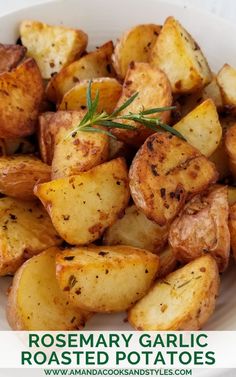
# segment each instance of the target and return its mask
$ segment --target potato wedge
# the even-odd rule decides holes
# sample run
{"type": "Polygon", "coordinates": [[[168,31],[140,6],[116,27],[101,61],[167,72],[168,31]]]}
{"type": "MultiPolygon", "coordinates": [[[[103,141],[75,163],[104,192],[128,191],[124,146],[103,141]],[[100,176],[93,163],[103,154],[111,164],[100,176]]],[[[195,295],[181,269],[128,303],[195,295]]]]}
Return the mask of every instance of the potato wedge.
{"type": "Polygon", "coordinates": [[[126,208],[124,216],[116,221],[113,225],[106,230],[103,240],[104,245],[124,245],[136,247],[144,249],[152,252],[157,253],[162,249],[166,242],[168,238],[168,226],[164,226],[162,227],[155,223],[147,219],[147,217],[134,205],[126,208]]]}
{"type": "Polygon", "coordinates": [[[217,109],[217,110],[221,111],[223,107],[222,97],[221,94],[220,89],[215,77],[213,77],[212,81],[207,85],[203,88],[188,94],[181,96],[178,100],[180,104],[180,109],[182,117],[186,116],[189,112],[193,110],[203,102],[209,99],[211,99],[214,103],[217,109]]]}
{"type": "MultiPolygon", "coordinates": [[[[125,115],[129,113],[129,112],[138,113],[143,110],[147,110],[153,108],[169,106],[172,104],[172,98],[170,84],[165,74],[161,71],[159,69],[153,68],[147,63],[132,63],[127,73],[123,87],[122,94],[117,104],[116,109],[120,106],[132,96],[136,92],[140,93],[137,98],[130,104],[128,108],[124,109],[120,114],[125,115]]],[[[113,129],[113,134],[123,141],[138,147],[143,143],[148,136],[154,132],[150,129],[136,122],[126,120],[122,120],[121,123],[135,125],[136,130],[113,129]]],[[[165,124],[170,118],[170,111],[167,111],[159,113],[159,117],[165,124]]],[[[157,117],[157,113],[149,116],[157,117]]]]}
{"type": "Polygon", "coordinates": [[[200,151],[204,155],[208,157],[212,155],[219,145],[222,137],[222,129],[214,102],[210,99],[208,99],[198,106],[178,122],[175,126],[173,127],[183,135],[189,144],[190,144],[200,151]]]}
{"type": "Polygon", "coordinates": [[[61,244],[62,241],[53,227],[50,219],[43,207],[38,202],[22,201],[7,197],[0,199],[0,277],[9,274],[14,274],[20,265],[27,259],[39,253],[49,247],[61,244]]]}
{"type": "Polygon", "coordinates": [[[236,69],[231,66],[227,64],[225,64],[218,73],[217,76],[217,81],[220,87],[224,105],[229,106],[235,112],[236,104],[236,69]]]}
{"type": "Polygon", "coordinates": [[[38,67],[33,59],[27,59],[15,69],[10,72],[7,72],[0,74],[0,138],[16,138],[29,135],[34,132],[40,105],[43,95],[43,82],[38,67]]]}
{"type": "Polygon", "coordinates": [[[236,187],[230,186],[228,186],[228,202],[229,206],[230,206],[235,203],[236,203],[236,187]]]}
{"type": "Polygon", "coordinates": [[[0,154],[3,156],[9,156],[15,154],[30,154],[34,153],[36,148],[35,147],[34,143],[26,138],[17,138],[13,139],[0,139],[0,154]]]}
{"type": "Polygon", "coordinates": [[[109,160],[119,157],[124,157],[128,159],[132,158],[135,152],[129,145],[123,142],[111,137],[109,139],[109,160]]]}
{"type": "Polygon", "coordinates": [[[83,328],[87,319],[89,318],[91,314],[73,307],[68,301],[68,294],[61,291],[57,282],[55,272],[56,268],[55,263],[55,255],[60,252],[59,248],[53,247],[49,249],[25,262],[17,272],[13,280],[13,283],[8,297],[7,312],[7,318],[9,323],[13,330],[42,331],[64,331],[75,330],[83,328]]]}
{"type": "Polygon", "coordinates": [[[20,35],[22,43],[27,49],[27,55],[35,59],[38,65],[44,79],[50,79],[52,75],[60,71],[64,67],[79,57],[86,49],[88,38],[86,34],[81,30],[68,28],[61,26],[52,26],[41,22],[29,20],[24,20],[20,26],[20,35]]]}
{"type": "Polygon", "coordinates": [[[52,163],[52,179],[55,179],[78,174],[78,173],[86,171],[104,162],[108,159],[109,151],[109,139],[108,135],[99,133],[81,132],[73,133],[73,131],[80,122],[84,116],[84,112],[73,111],[73,112],[66,111],[64,112],[58,112],[56,116],[51,120],[50,124],[52,127],[54,122],[54,128],[58,128],[54,138],[54,151],[52,163]],[[55,122],[59,123],[59,128],[55,126],[55,122]]]}
{"type": "Polygon", "coordinates": [[[142,210],[149,219],[154,221],[161,226],[171,222],[174,219],[189,197],[200,192],[205,189],[211,184],[217,181],[218,175],[214,165],[209,161],[198,151],[186,142],[179,138],[168,133],[156,133],[148,138],[136,155],[133,161],[129,172],[131,195],[137,207],[142,210]]]}
{"type": "MultiPolygon", "coordinates": [[[[98,90],[99,92],[99,100],[97,110],[97,112],[105,111],[110,114],[114,109],[117,102],[120,97],[122,91],[122,87],[116,79],[112,78],[98,78],[93,80],[91,86],[91,94],[93,101],[98,90]]],[[[87,104],[86,98],[87,88],[90,80],[84,80],[77,84],[70,90],[65,94],[59,107],[59,110],[87,110],[86,104],[87,104]]]]}
{"type": "Polygon", "coordinates": [[[109,41],[94,51],[91,52],[82,57],[78,60],[65,67],[52,77],[47,87],[46,92],[47,98],[53,102],[60,103],[64,95],[73,87],[79,82],[86,79],[92,79],[100,77],[110,77],[114,76],[111,64],[111,56],[113,52],[113,42],[109,41]]]}
{"type": "Polygon", "coordinates": [[[230,235],[231,247],[233,254],[234,259],[236,260],[236,203],[234,202],[235,203],[231,205],[229,209],[229,227],[230,235]]]}
{"type": "Polygon", "coordinates": [[[52,127],[50,123],[50,121],[55,115],[56,117],[56,113],[50,112],[45,112],[39,116],[38,133],[37,132],[39,148],[40,152],[40,156],[43,162],[49,165],[51,165],[53,157],[54,149],[54,135],[52,127]]]}
{"type": "Polygon", "coordinates": [[[119,158],[95,167],[87,172],[84,172],[74,176],[59,179],[46,183],[35,186],[35,194],[42,202],[50,215],[55,228],[64,240],[71,244],[81,245],[90,243],[99,238],[107,227],[111,226],[123,212],[127,205],[129,200],[128,176],[126,164],[123,159],[119,158]]]}
{"type": "Polygon", "coordinates": [[[168,17],[165,22],[161,30],[160,34],[153,47],[151,54],[150,63],[154,66],[164,71],[168,77],[170,81],[173,93],[190,93],[200,88],[202,88],[211,81],[212,76],[207,62],[201,50],[192,37],[174,17],[168,17]]]}
{"type": "Polygon", "coordinates": [[[129,322],[135,329],[147,331],[151,331],[198,330],[202,328],[214,311],[219,288],[219,275],[217,265],[214,259],[210,256],[203,256],[191,262],[185,266],[171,273],[162,280],[157,281],[153,287],[146,296],[142,299],[129,311],[128,318],[129,322]]]}
{"type": "Polygon", "coordinates": [[[159,255],[160,261],[160,267],[158,273],[158,278],[163,278],[175,270],[178,265],[178,262],[173,252],[173,250],[170,245],[167,245],[164,250],[161,251],[159,255]]]}
{"type": "Polygon", "coordinates": [[[126,310],[132,306],[135,302],[145,295],[153,282],[157,273],[159,265],[159,257],[144,250],[126,246],[91,246],[86,248],[78,247],[68,249],[57,255],[56,262],[56,275],[61,289],[69,293],[69,299],[72,304],[82,309],[97,312],[116,312],[126,310]]]}
{"type": "Polygon", "coordinates": [[[225,146],[226,152],[228,156],[229,162],[229,167],[232,174],[235,179],[236,177],[236,122],[235,125],[229,128],[226,133],[225,138],[225,146]]]}
{"type": "Polygon", "coordinates": [[[230,236],[228,226],[229,207],[228,206],[228,191],[226,186],[213,188],[209,191],[195,196],[189,201],[179,215],[173,222],[170,227],[169,238],[169,242],[173,250],[176,259],[182,262],[188,262],[198,257],[207,253],[214,257],[218,265],[219,271],[222,272],[227,268],[229,260],[230,250],[230,236]]]}
{"type": "Polygon", "coordinates": [[[26,52],[26,48],[24,46],[16,45],[11,45],[1,44],[0,42],[0,74],[4,72],[9,71],[14,68],[21,62],[24,57],[26,52]]]}
{"type": "Polygon", "coordinates": [[[127,71],[131,62],[149,62],[150,52],[161,30],[161,26],[153,24],[141,24],[135,26],[124,33],[118,41],[115,47],[114,53],[112,57],[115,70],[118,75],[121,79],[125,78],[127,71]]]}
{"type": "Polygon", "coordinates": [[[0,193],[17,198],[21,199],[30,200],[35,198],[33,191],[34,185],[37,183],[51,181],[51,169],[48,165],[44,164],[41,160],[33,156],[15,155],[13,156],[0,157],[0,193]]]}

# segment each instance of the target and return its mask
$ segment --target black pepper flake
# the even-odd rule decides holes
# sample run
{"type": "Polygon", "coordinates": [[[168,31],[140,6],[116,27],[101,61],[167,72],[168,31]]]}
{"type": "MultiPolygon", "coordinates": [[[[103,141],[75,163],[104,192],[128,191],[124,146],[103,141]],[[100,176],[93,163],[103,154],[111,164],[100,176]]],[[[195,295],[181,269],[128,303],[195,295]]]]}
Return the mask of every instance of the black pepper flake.
{"type": "Polygon", "coordinates": [[[9,216],[11,220],[17,220],[17,216],[13,214],[10,213],[9,216]]]}
{"type": "Polygon", "coordinates": [[[108,274],[109,272],[109,270],[107,268],[105,271],[105,274],[108,274]]]}
{"type": "Polygon", "coordinates": [[[81,288],[78,288],[75,292],[76,295],[80,295],[81,293],[81,288]]]}
{"type": "Polygon", "coordinates": [[[160,191],[161,196],[163,199],[166,195],[166,189],[165,188],[161,188],[160,191]]]}
{"type": "Polygon", "coordinates": [[[71,319],[71,323],[73,323],[75,321],[76,317],[74,317],[71,319]]]}
{"type": "Polygon", "coordinates": [[[86,109],[86,105],[82,105],[80,106],[81,110],[85,110],[86,109]]]}
{"type": "Polygon", "coordinates": [[[68,283],[70,289],[74,287],[77,282],[77,280],[75,276],[73,275],[72,274],[69,278],[68,283]]]}
{"type": "Polygon", "coordinates": [[[97,254],[101,256],[107,256],[105,255],[109,254],[109,252],[101,251],[97,254]]]}
{"type": "Polygon", "coordinates": [[[117,185],[121,185],[121,182],[119,181],[116,182],[117,185]]]}
{"type": "Polygon", "coordinates": [[[147,148],[151,151],[153,151],[154,150],[153,145],[153,144],[152,140],[148,140],[150,141],[147,141],[147,148]]]}
{"type": "Polygon", "coordinates": [[[71,135],[73,138],[76,137],[77,133],[76,131],[71,134],[71,135]]]}
{"type": "Polygon", "coordinates": [[[67,256],[63,258],[65,259],[63,260],[70,261],[71,261],[76,257],[72,256],[67,256]]]}
{"type": "Polygon", "coordinates": [[[68,221],[70,219],[70,215],[63,215],[62,214],[63,220],[68,221]]]}
{"type": "Polygon", "coordinates": [[[148,269],[145,269],[145,273],[147,274],[149,272],[148,269]]]}
{"type": "Polygon", "coordinates": [[[156,165],[151,164],[150,166],[152,174],[155,176],[158,176],[159,175],[157,171],[156,165]]]}

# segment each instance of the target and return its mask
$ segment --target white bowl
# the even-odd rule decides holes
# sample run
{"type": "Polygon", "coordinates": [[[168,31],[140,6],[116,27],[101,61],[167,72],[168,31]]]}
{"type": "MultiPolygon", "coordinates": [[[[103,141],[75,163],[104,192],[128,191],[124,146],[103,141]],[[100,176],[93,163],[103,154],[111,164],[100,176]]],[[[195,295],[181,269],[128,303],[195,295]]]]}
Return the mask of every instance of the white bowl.
{"type": "MultiPolygon", "coordinates": [[[[172,15],[179,19],[195,38],[202,48],[213,71],[217,71],[225,62],[236,66],[236,54],[235,50],[236,32],[236,27],[232,24],[210,14],[184,6],[179,6],[166,2],[155,0],[83,0],[65,0],[61,1],[55,1],[31,7],[0,17],[0,42],[14,43],[18,37],[18,27],[21,20],[28,19],[34,19],[43,21],[53,24],[63,24],[69,26],[78,27],[86,31],[89,36],[89,48],[93,48],[110,39],[114,40],[125,30],[137,24],[149,22],[162,23],[166,17],[172,15]]],[[[236,269],[233,264],[222,278],[222,285],[221,294],[218,300],[216,312],[205,327],[206,330],[236,330],[236,269]]],[[[124,320],[125,314],[117,314],[115,315],[95,315],[86,326],[87,330],[115,329],[126,330],[131,328],[124,320]]],[[[9,330],[5,316],[6,296],[6,290],[10,282],[10,278],[0,278],[0,330],[9,330]]]]}

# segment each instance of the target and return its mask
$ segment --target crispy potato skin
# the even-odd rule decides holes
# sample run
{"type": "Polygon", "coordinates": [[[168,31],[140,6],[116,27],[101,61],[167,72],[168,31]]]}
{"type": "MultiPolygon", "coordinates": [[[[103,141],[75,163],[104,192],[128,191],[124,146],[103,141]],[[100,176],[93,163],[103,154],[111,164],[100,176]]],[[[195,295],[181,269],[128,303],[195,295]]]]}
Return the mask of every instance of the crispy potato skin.
{"type": "MultiPolygon", "coordinates": [[[[172,104],[172,97],[170,84],[165,74],[157,68],[153,68],[147,63],[132,63],[127,72],[123,86],[122,94],[117,104],[116,109],[120,106],[136,92],[139,93],[138,97],[133,101],[127,109],[123,110],[120,114],[125,115],[129,113],[129,112],[138,113],[142,110],[145,110],[158,107],[169,106],[172,104]]],[[[112,132],[118,139],[135,146],[138,147],[143,143],[148,136],[154,132],[146,127],[136,122],[124,120],[120,120],[121,123],[127,123],[135,126],[136,130],[113,129],[112,132]]],[[[159,117],[164,123],[169,121],[170,117],[170,111],[160,112],[159,117]]],[[[156,114],[150,116],[156,117],[156,114]]]]}
{"type": "Polygon", "coordinates": [[[15,156],[0,157],[0,192],[6,195],[21,199],[30,200],[35,199],[33,192],[34,185],[37,183],[50,181],[51,177],[51,168],[40,160],[34,156],[14,155],[15,156]]]}
{"type": "Polygon", "coordinates": [[[165,22],[161,30],[160,34],[155,43],[152,50],[150,61],[152,65],[161,69],[166,73],[170,81],[173,93],[190,93],[202,88],[211,81],[212,77],[208,64],[199,47],[188,32],[187,32],[177,20],[172,17],[168,17],[165,22]]]}
{"type": "Polygon", "coordinates": [[[150,57],[150,53],[155,42],[161,30],[161,26],[153,24],[142,24],[134,27],[125,32],[118,41],[115,47],[114,53],[112,57],[114,68],[120,79],[124,79],[126,75],[130,62],[148,62],[150,57]]]}
{"type": "Polygon", "coordinates": [[[233,252],[234,259],[236,260],[236,202],[229,207],[229,228],[230,234],[231,248],[233,252]]]}
{"type": "MultiPolygon", "coordinates": [[[[113,111],[120,96],[122,91],[122,87],[120,83],[116,79],[112,78],[104,77],[106,78],[96,78],[92,80],[91,87],[91,96],[94,101],[97,91],[99,91],[99,100],[97,110],[99,112],[105,111],[109,114],[113,111]]],[[[59,110],[75,110],[79,111],[88,109],[86,107],[87,102],[86,98],[87,88],[90,80],[83,80],[70,89],[64,96],[60,105],[59,106],[59,110]]]]}
{"type": "Polygon", "coordinates": [[[84,56],[60,70],[57,74],[52,77],[46,89],[47,98],[51,101],[56,103],[60,103],[64,95],[73,87],[79,82],[83,80],[96,78],[101,77],[114,77],[114,72],[111,63],[111,56],[113,52],[113,42],[109,41],[94,51],[84,56]]]}
{"type": "Polygon", "coordinates": [[[162,227],[151,221],[134,205],[126,208],[124,216],[120,219],[119,219],[109,228],[106,231],[103,238],[103,243],[106,245],[126,245],[141,248],[158,254],[165,244],[168,238],[169,226],[164,226],[162,227]]]}
{"type": "Polygon", "coordinates": [[[211,184],[217,181],[218,174],[213,164],[206,159],[200,152],[181,139],[167,133],[157,133],[150,136],[139,150],[133,161],[129,172],[131,195],[137,207],[144,212],[149,219],[154,221],[161,226],[171,222],[176,216],[184,205],[186,200],[191,196],[200,192],[205,189],[211,184]]]}
{"type": "Polygon", "coordinates": [[[90,243],[99,238],[107,227],[111,225],[121,216],[128,203],[130,195],[128,183],[128,174],[125,162],[122,158],[118,158],[95,167],[86,172],[73,176],[59,179],[43,184],[35,186],[34,191],[36,196],[40,199],[47,210],[51,218],[55,228],[64,240],[73,245],[82,245],[90,243]]]}
{"type": "Polygon", "coordinates": [[[56,254],[60,252],[60,249],[53,247],[34,257],[23,264],[14,277],[8,298],[7,311],[7,318],[10,325],[13,330],[41,331],[66,331],[82,329],[87,319],[92,315],[88,312],[76,309],[72,305],[68,303],[68,295],[61,291],[56,280],[55,269],[55,260],[56,254]]]}
{"type": "Polygon", "coordinates": [[[212,155],[219,145],[222,137],[222,128],[219,119],[216,107],[214,103],[211,99],[208,99],[198,106],[179,121],[173,128],[180,132],[190,144],[200,151],[204,155],[208,157],[212,155]]]}
{"type": "Polygon", "coordinates": [[[230,107],[232,112],[236,113],[236,88],[235,90],[236,82],[236,69],[229,65],[230,64],[225,64],[218,73],[217,76],[217,81],[220,88],[223,100],[223,104],[230,107]]]}
{"type": "Polygon", "coordinates": [[[43,162],[49,165],[51,165],[52,160],[53,156],[53,138],[52,131],[50,125],[50,121],[53,117],[56,114],[52,112],[47,112],[40,114],[38,121],[38,129],[37,133],[40,156],[43,162]]]}
{"type": "Polygon", "coordinates": [[[129,323],[137,330],[150,331],[198,330],[202,328],[214,311],[216,298],[219,290],[219,275],[217,265],[214,259],[210,256],[203,256],[195,260],[166,276],[164,280],[158,280],[145,297],[143,298],[129,311],[128,316],[129,323]]]}
{"type": "Polygon", "coordinates": [[[54,149],[52,164],[52,179],[55,179],[78,174],[78,173],[86,171],[106,161],[109,155],[109,139],[108,135],[97,133],[80,132],[74,133],[73,132],[84,116],[84,112],[79,112],[75,111],[71,112],[67,111],[68,112],[58,112],[56,116],[51,119],[50,125],[51,129],[58,130],[55,134],[53,143],[54,149]],[[59,123],[59,128],[55,125],[59,123]]]}
{"type": "Polygon", "coordinates": [[[234,177],[235,179],[236,177],[236,123],[228,129],[225,136],[225,146],[226,152],[228,156],[229,162],[229,166],[230,170],[234,177]]]}
{"type": "Polygon", "coordinates": [[[29,135],[34,132],[38,115],[39,109],[43,96],[43,84],[40,72],[34,60],[32,59],[27,59],[15,69],[10,72],[7,72],[0,74],[0,138],[15,138],[29,135]]]}
{"type": "Polygon", "coordinates": [[[179,215],[171,225],[169,235],[169,242],[173,249],[176,259],[182,262],[188,262],[206,253],[210,253],[215,259],[221,272],[227,268],[230,254],[230,236],[228,226],[228,219],[229,213],[227,191],[227,187],[216,187],[205,193],[197,195],[190,200],[179,215]]]}
{"type": "Polygon", "coordinates": [[[0,42],[0,74],[4,72],[9,71],[17,66],[24,57],[26,52],[26,48],[23,46],[17,45],[13,45],[1,44],[0,42]]]}
{"type": "Polygon", "coordinates": [[[49,217],[43,207],[38,202],[28,201],[22,201],[7,197],[0,199],[0,277],[9,274],[14,274],[21,264],[27,259],[41,252],[47,248],[56,245],[60,245],[62,241],[53,227],[49,217]]]}
{"type": "Polygon", "coordinates": [[[59,284],[62,290],[69,293],[70,302],[81,309],[96,312],[116,312],[126,310],[132,306],[136,301],[145,295],[155,278],[159,267],[159,257],[144,250],[126,246],[91,246],[86,248],[78,247],[68,249],[62,253],[57,255],[56,264],[56,273],[59,284]]]}
{"type": "Polygon", "coordinates": [[[76,29],[72,29],[61,26],[52,26],[41,22],[28,20],[24,20],[20,26],[20,34],[23,45],[27,48],[27,55],[35,59],[38,65],[44,79],[50,79],[52,75],[59,71],[64,67],[79,57],[85,50],[87,45],[88,39],[87,35],[83,31],[76,29]]]}

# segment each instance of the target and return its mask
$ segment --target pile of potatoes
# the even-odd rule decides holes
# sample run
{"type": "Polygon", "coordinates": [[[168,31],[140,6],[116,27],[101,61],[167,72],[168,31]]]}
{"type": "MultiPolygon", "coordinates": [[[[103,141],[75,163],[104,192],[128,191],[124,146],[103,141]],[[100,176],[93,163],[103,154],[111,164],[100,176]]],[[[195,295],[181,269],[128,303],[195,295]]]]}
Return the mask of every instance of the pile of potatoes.
{"type": "Polygon", "coordinates": [[[14,275],[8,297],[7,316],[10,326],[16,330],[69,330],[82,329],[93,314],[127,311],[129,324],[139,330],[196,330],[202,328],[214,311],[220,283],[219,274],[227,270],[231,248],[236,258],[236,111],[236,69],[226,64],[216,74],[212,72],[202,51],[192,37],[174,17],[168,17],[162,25],[146,24],[136,26],[124,33],[114,46],[110,40],[92,52],[86,52],[88,37],[84,31],[27,20],[20,24],[20,45],[0,45],[0,276],[14,275]],[[138,92],[137,96],[130,106],[122,111],[123,115],[153,108],[175,106],[173,111],[168,110],[158,113],[159,119],[181,133],[184,139],[164,131],[156,132],[132,120],[133,130],[117,128],[111,130],[115,139],[104,133],[73,132],[87,112],[86,92],[90,81],[92,98],[99,92],[98,112],[105,111],[109,114],[138,92]]]}

